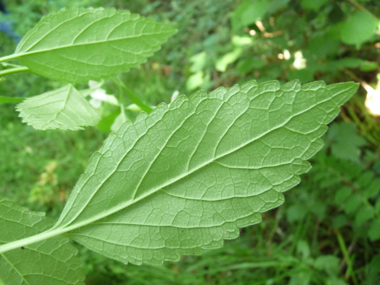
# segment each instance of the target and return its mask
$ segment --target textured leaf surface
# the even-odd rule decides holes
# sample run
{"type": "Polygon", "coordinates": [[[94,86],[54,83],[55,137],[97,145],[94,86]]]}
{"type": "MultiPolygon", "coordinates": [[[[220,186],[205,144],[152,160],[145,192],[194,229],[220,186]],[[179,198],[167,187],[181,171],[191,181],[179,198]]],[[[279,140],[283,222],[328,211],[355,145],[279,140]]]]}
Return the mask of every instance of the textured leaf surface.
{"type": "Polygon", "coordinates": [[[109,77],[145,62],[146,58],[152,55],[168,37],[175,33],[175,29],[169,25],[156,22],[152,19],[139,17],[127,11],[118,11],[112,8],[106,9],[101,8],[95,9],[91,8],[87,9],[64,9],[58,12],[50,14],[41,19],[39,23],[23,37],[15,52],[15,56],[27,66],[29,70],[40,75],[69,82],[86,82],[91,79],[97,80],[109,77]]]}
{"type": "Polygon", "coordinates": [[[50,129],[75,130],[83,129],[82,126],[93,126],[97,124],[100,119],[100,117],[98,113],[72,85],[67,85],[59,89],[28,98],[16,107],[24,121],[35,128],[43,130],[50,129]]]}
{"type": "MultiPolygon", "coordinates": [[[[69,244],[69,239],[65,238],[57,237],[0,254],[0,284],[9,284],[13,285],[22,284],[83,284],[84,276],[80,269],[80,262],[76,257],[77,251],[73,246],[69,244]]],[[[0,245],[15,240],[42,232],[52,227],[53,221],[48,220],[42,213],[34,213],[27,210],[6,199],[0,198],[0,245]]]]}
{"type": "Polygon", "coordinates": [[[261,213],[279,205],[284,201],[282,193],[300,182],[299,176],[310,168],[307,160],[323,146],[320,137],[327,129],[326,124],[338,115],[340,105],[350,98],[359,86],[354,83],[337,84],[326,86],[321,81],[302,86],[297,82],[291,82],[282,86],[277,82],[268,82],[258,85],[253,80],[240,87],[236,85],[230,89],[220,88],[208,94],[200,91],[189,98],[181,96],[169,106],[161,104],[149,115],[141,114],[134,123],[127,123],[115,134],[111,134],[100,151],[93,155],[85,172],[77,183],[53,232],[68,232],[73,239],[95,251],[123,262],[142,263],[160,263],[164,260],[177,260],[181,254],[199,254],[204,249],[221,247],[224,239],[237,238],[240,228],[260,222],[261,213]]]}

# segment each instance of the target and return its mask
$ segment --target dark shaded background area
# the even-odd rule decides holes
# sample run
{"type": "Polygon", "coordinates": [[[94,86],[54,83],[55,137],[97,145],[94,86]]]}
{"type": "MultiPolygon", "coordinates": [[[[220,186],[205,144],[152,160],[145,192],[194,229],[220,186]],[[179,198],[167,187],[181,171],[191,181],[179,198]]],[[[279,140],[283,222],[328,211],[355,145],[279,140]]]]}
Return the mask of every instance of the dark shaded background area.
{"type": "MultiPolygon", "coordinates": [[[[286,194],[286,204],[265,214],[262,223],[242,230],[240,238],[226,242],[224,248],[206,252],[201,256],[184,256],[179,262],[156,266],[143,266],[125,265],[98,255],[78,246],[88,284],[336,284],[380,284],[380,118],[380,21],[380,2],[364,0],[273,0],[219,1],[213,0],[122,1],[76,0],[5,1],[8,12],[0,14],[0,56],[13,53],[18,39],[37,23],[42,16],[65,7],[114,7],[131,11],[158,21],[175,23],[178,31],[147,63],[121,76],[130,89],[152,107],[163,101],[169,104],[172,94],[176,92],[189,95],[199,89],[210,90],[222,85],[227,87],[254,79],[260,82],[271,80],[287,81],[297,79],[304,83],[321,79],[328,84],[345,81],[355,81],[361,84],[360,91],[342,108],[340,117],[333,123],[324,138],[325,146],[312,161],[313,169],[303,177],[300,185],[286,194]]],[[[39,132],[21,123],[12,104],[0,104],[0,195],[6,196],[33,210],[46,211],[53,217],[58,216],[73,186],[86,165],[91,153],[99,147],[108,133],[92,127],[80,132],[47,131],[39,132]]],[[[0,85],[0,95],[20,97],[32,96],[62,86],[61,82],[52,81],[30,74],[8,75],[0,85]]],[[[117,94],[118,88],[111,81],[104,84],[108,94],[117,94]]],[[[105,117],[113,112],[112,106],[103,105],[100,110],[105,117]]]]}

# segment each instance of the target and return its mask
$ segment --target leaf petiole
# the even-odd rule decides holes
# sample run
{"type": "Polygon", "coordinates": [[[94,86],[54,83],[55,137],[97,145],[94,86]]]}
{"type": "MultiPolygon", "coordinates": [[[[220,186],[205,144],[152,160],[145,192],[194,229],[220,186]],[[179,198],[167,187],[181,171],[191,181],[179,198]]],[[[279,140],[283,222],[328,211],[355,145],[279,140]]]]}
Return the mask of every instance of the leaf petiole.
{"type": "Polygon", "coordinates": [[[19,67],[7,69],[0,71],[0,76],[8,75],[10,74],[22,72],[25,72],[29,70],[27,67],[23,66],[21,67],[19,67]]]}
{"type": "Polygon", "coordinates": [[[346,262],[347,266],[347,269],[345,275],[347,281],[350,276],[355,284],[358,284],[357,277],[356,279],[355,273],[353,267],[352,261],[350,257],[349,253],[344,240],[339,230],[334,230],[335,233],[340,247],[344,258],[346,262]]]}
{"type": "Polygon", "coordinates": [[[3,103],[17,103],[21,102],[25,100],[25,98],[15,97],[10,97],[0,96],[0,104],[3,103]]]}
{"type": "Polygon", "coordinates": [[[124,90],[130,99],[133,103],[140,107],[140,109],[144,111],[149,114],[149,113],[153,111],[153,109],[141,100],[131,91],[127,88],[120,78],[116,77],[114,80],[114,78],[112,79],[114,82],[116,84],[124,90]]]}
{"type": "Polygon", "coordinates": [[[11,242],[1,245],[0,246],[0,254],[18,248],[24,247],[30,244],[37,243],[35,242],[43,241],[49,238],[57,236],[63,233],[62,229],[55,229],[57,230],[50,231],[46,231],[39,234],[35,235],[25,238],[11,242]]]}
{"type": "Polygon", "coordinates": [[[2,62],[15,59],[19,58],[21,56],[18,54],[12,54],[7,56],[1,57],[0,58],[0,62],[2,62]]]}

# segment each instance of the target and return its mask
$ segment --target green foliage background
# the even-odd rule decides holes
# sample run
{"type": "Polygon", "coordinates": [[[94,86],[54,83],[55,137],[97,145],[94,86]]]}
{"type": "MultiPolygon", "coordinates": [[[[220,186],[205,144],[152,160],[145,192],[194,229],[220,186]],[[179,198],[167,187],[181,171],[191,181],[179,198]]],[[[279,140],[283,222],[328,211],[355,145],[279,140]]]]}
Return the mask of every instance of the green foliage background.
{"type": "MultiPolygon", "coordinates": [[[[317,1],[217,0],[127,1],[64,1],[6,1],[10,15],[3,16],[12,22],[17,34],[23,35],[38,22],[41,16],[64,7],[114,7],[131,11],[164,22],[174,22],[178,31],[149,62],[121,76],[131,90],[152,107],[163,101],[169,103],[172,94],[176,91],[187,94],[199,88],[207,90],[255,79],[260,82],[275,79],[285,82],[297,78],[303,83],[315,80],[323,80],[328,84],[343,81],[354,81],[375,85],[380,71],[379,31],[380,5],[379,1],[353,0],[317,1]]],[[[126,266],[79,247],[84,264],[88,284],[377,284],[380,279],[380,119],[368,113],[364,106],[366,92],[362,89],[342,110],[339,122],[334,122],[325,137],[325,148],[312,161],[314,167],[303,179],[301,185],[285,194],[287,201],[283,206],[265,214],[262,224],[242,230],[240,239],[226,242],[224,249],[210,251],[199,257],[187,256],[177,263],[167,263],[163,266],[126,266]]],[[[47,131],[39,132],[21,123],[11,104],[0,104],[0,174],[0,195],[8,197],[33,210],[50,212],[51,217],[58,217],[68,195],[92,152],[99,148],[107,133],[91,128],[78,132],[47,131]]],[[[61,87],[61,83],[25,73],[9,77],[0,86],[0,95],[26,97],[61,87]]],[[[11,54],[15,48],[13,41],[0,33],[0,55],[11,54]]],[[[108,94],[118,94],[118,87],[111,82],[104,84],[108,94]]],[[[115,109],[107,105],[101,109],[103,116],[112,115],[115,109]]],[[[132,120],[135,113],[127,111],[132,120]]]]}

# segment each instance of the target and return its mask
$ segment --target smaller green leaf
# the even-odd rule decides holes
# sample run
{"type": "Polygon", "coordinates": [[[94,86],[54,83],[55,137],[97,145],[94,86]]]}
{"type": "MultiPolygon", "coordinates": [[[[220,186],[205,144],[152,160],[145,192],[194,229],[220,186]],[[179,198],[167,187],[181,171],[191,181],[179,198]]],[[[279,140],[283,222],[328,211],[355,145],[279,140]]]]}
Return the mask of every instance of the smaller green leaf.
{"type": "Polygon", "coordinates": [[[249,56],[249,57],[241,59],[238,63],[236,69],[242,74],[246,74],[256,69],[260,69],[264,67],[266,64],[265,60],[263,58],[256,56],[258,57],[249,56]]]}
{"type": "Polygon", "coordinates": [[[342,42],[347,44],[354,45],[358,47],[375,35],[377,27],[377,20],[369,12],[363,11],[358,11],[351,15],[343,25],[341,32],[341,38],[342,42]]]}
{"type": "Polygon", "coordinates": [[[113,124],[115,120],[119,115],[121,112],[119,107],[118,109],[112,112],[106,116],[102,117],[102,118],[97,125],[98,129],[102,131],[111,132],[111,127],[113,124]]]}
{"type": "Polygon", "coordinates": [[[322,7],[324,5],[329,1],[327,0],[301,0],[301,4],[302,8],[315,11],[319,11],[322,7]]]}
{"type": "Polygon", "coordinates": [[[286,212],[287,220],[291,223],[302,220],[308,212],[308,208],[307,205],[303,204],[299,203],[301,204],[296,204],[289,207],[286,212]]]}
{"type": "Polygon", "coordinates": [[[359,196],[357,195],[351,195],[346,201],[344,205],[343,206],[344,211],[348,214],[353,214],[357,211],[359,210],[359,206],[360,206],[362,202],[359,196]]]}
{"type": "Polygon", "coordinates": [[[380,199],[377,199],[375,206],[375,210],[378,212],[380,212],[380,199]]]}
{"type": "Polygon", "coordinates": [[[335,176],[329,177],[326,176],[325,179],[322,180],[320,184],[321,189],[322,188],[326,188],[336,185],[336,184],[341,182],[341,181],[340,177],[335,176]]]}
{"type": "Polygon", "coordinates": [[[335,203],[339,205],[343,203],[350,197],[352,193],[352,189],[350,187],[346,186],[342,186],[337,192],[336,190],[335,199],[335,203]]]}
{"type": "Polygon", "coordinates": [[[359,157],[361,152],[359,147],[366,145],[366,140],[361,136],[357,135],[357,129],[356,125],[349,123],[345,122],[341,122],[332,124],[328,133],[328,137],[331,142],[331,151],[333,155],[337,158],[346,160],[350,160],[355,162],[359,162],[359,157]]]}
{"type": "Polygon", "coordinates": [[[198,88],[207,81],[207,76],[203,71],[199,71],[189,76],[186,82],[186,89],[189,91],[198,88]]]}
{"type": "Polygon", "coordinates": [[[380,239],[380,219],[374,219],[368,231],[368,235],[371,241],[374,241],[380,239]]]}
{"type": "Polygon", "coordinates": [[[356,185],[357,183],[360,187],[361,188],[367,188],[370,184],[373,179],[375,174],[371,171],[364,171],[361,176],[357,178],[356,185]]]}
{"type": "Polygon", "coordinates": [[[17,105],[16,109],[20,112],[19,116],[23,118],[23,121],[37,129],[43,130],[50,129],[75,130],[83,129],[82,126],[93,126],[97,124],[100,118],[98,113],[72,85],[67,85],[62,88],[44,93],[27,99],[23,102],[17,105]]]}
{"type": "Polygon", "coordinates": [[[298,284],[309,285],[312,275],[311,277],[311,272],[305,270],[303,271],[290,272],[290,279],[288,284],[291,285],[300,285],[298,284]]]}
{"type": "Polygon", "coordinates": [[[235,31],[255,23],[256,20],[261,20],[266,13],[271,1],[265,0],[259,0],[255,1],[245,0],[238,6],[234,12],[232,19],[232,25],[235,31]]]}
{"type": "Polygon", "coordinates": [[[297,248],[297,253],[301,256],[302,260],[305,260],[310,257],[310,247],[308,243],[304,240],[299,240],[297,243],[296,250],[297,248]]]}
{"type": "Polygon", "coordinates": [[[146,61],[147,57],[151,56],[176,31],[170,24],[157,23],[152,19],[144,18],[125,10],[118,11],[113,8],[91,8],[63,9],[43,17],[39,23],[23,37],[12,57],[19,59],[30,71],[43,76],[72,83],[77,82],[86,82],[91,79],[96,80],[108,78],[121,72],[128,71],[131,67],[135,67],[146,61]]]}
{"type": "Polygon", "coordinates": [[[207,54],[206,52],[202,52],[194,55],[190,58],[190,62],[192,62],[192,64],[190,68],[190,71],[194,73],[200,71],[202,71],[205,67],[207,59],[207,54]]]}
{"type": "MultiPolygon", "coordinates": [[[[26,246],[20,246],[19,248],[0,254],[0,284],[47,284],[51,285],[58,284],[83,284],[84,276],[80,269],[81,265],[79,260],[76,257],[77,251],[69,242],[68,238],[58,237],[26,246]]],[[[34,235],[50,228],[55,223],[44,216],[44,213],[34,213],[17,205],[13,202],[4,198],[0,198],[0,244],[34,235]]]]}
{"type": "Polygon", "coordinates": [[[353,68],[351,69],[357,68],[361,70],[362,71],[370,71],[378,68],[378,63],[354,57],[348,57],[340,59],[327,61],[329,62],[320,66],[316,67],[316,70],[327,71],[334,69],[336,69],[353,68]]]}
{"type": "Polygon", "coordinates": [[[0,103],[17,103],[21,102],[26,99],[24,98],[14,97],[10,97],[0,96],[0,103]]]}
{"type": "Polygon", "coordinates": [[[359,226],[363,224],[374,217],[375,213],[374,209],[372,206],[365,204],[364,205],[360,207],[360,209],[355,217],[355,223],[359,226]]]}
{"type": "Polygon", "coordinates": [[[337,276],[339,273],[339,262],[340,262],[339,258],[333,255],[324,255],[316,258],[314,263],[314,267],[322,271],[325,271],[328,275],[333,276],[337,276]]]}
{"type": "Polygon", "coordinates": [[[368,285],[373,284],[377,284],[379,280],[380,274],[380,254],[377,254],[372,258],[370,262],[366,264],[366,279],[364,284],[368,285]]]}
{"type": "MultiPolygon", "coordinates": [[[[338,51],[340,43],[338,39],[331,37],[328,33],[324,33],[326,34],[319,35],[311,39],[308,46],[308,50],[314,55],[318,57],[323,57],[329,55],[335,55],[338,51]]],[[[308,65],[309,67],[309,62],[308,65]]]]}
{"type": "Polygon", "coordinates": [[[114,133],[118,133],[117,132],[124,123],[128,121],[128,118],[126,116],[124,111],[122,111],[115,119],[111,127],[111,131],[113,131],[114,133]]]}
{"type": "Polygon", "coordinates": [[[343,215],[338,215],[332,218],[332,223],[333,228],[339,229],[348,224],[350,224],[351,220],[351,219],[348,218],[347,215],[345,215],[341,214],[343,215]]]}
{"type": "Polygon", "coordinates": [[[228,65],[234,62],[238,59],[242,52],[242,49],[240,48],[235,48],[233,51],[226,54],[216,61],[216,66],[215,66],[217,70],[221,72],[225,72],[227,68],[228,65]]]}

